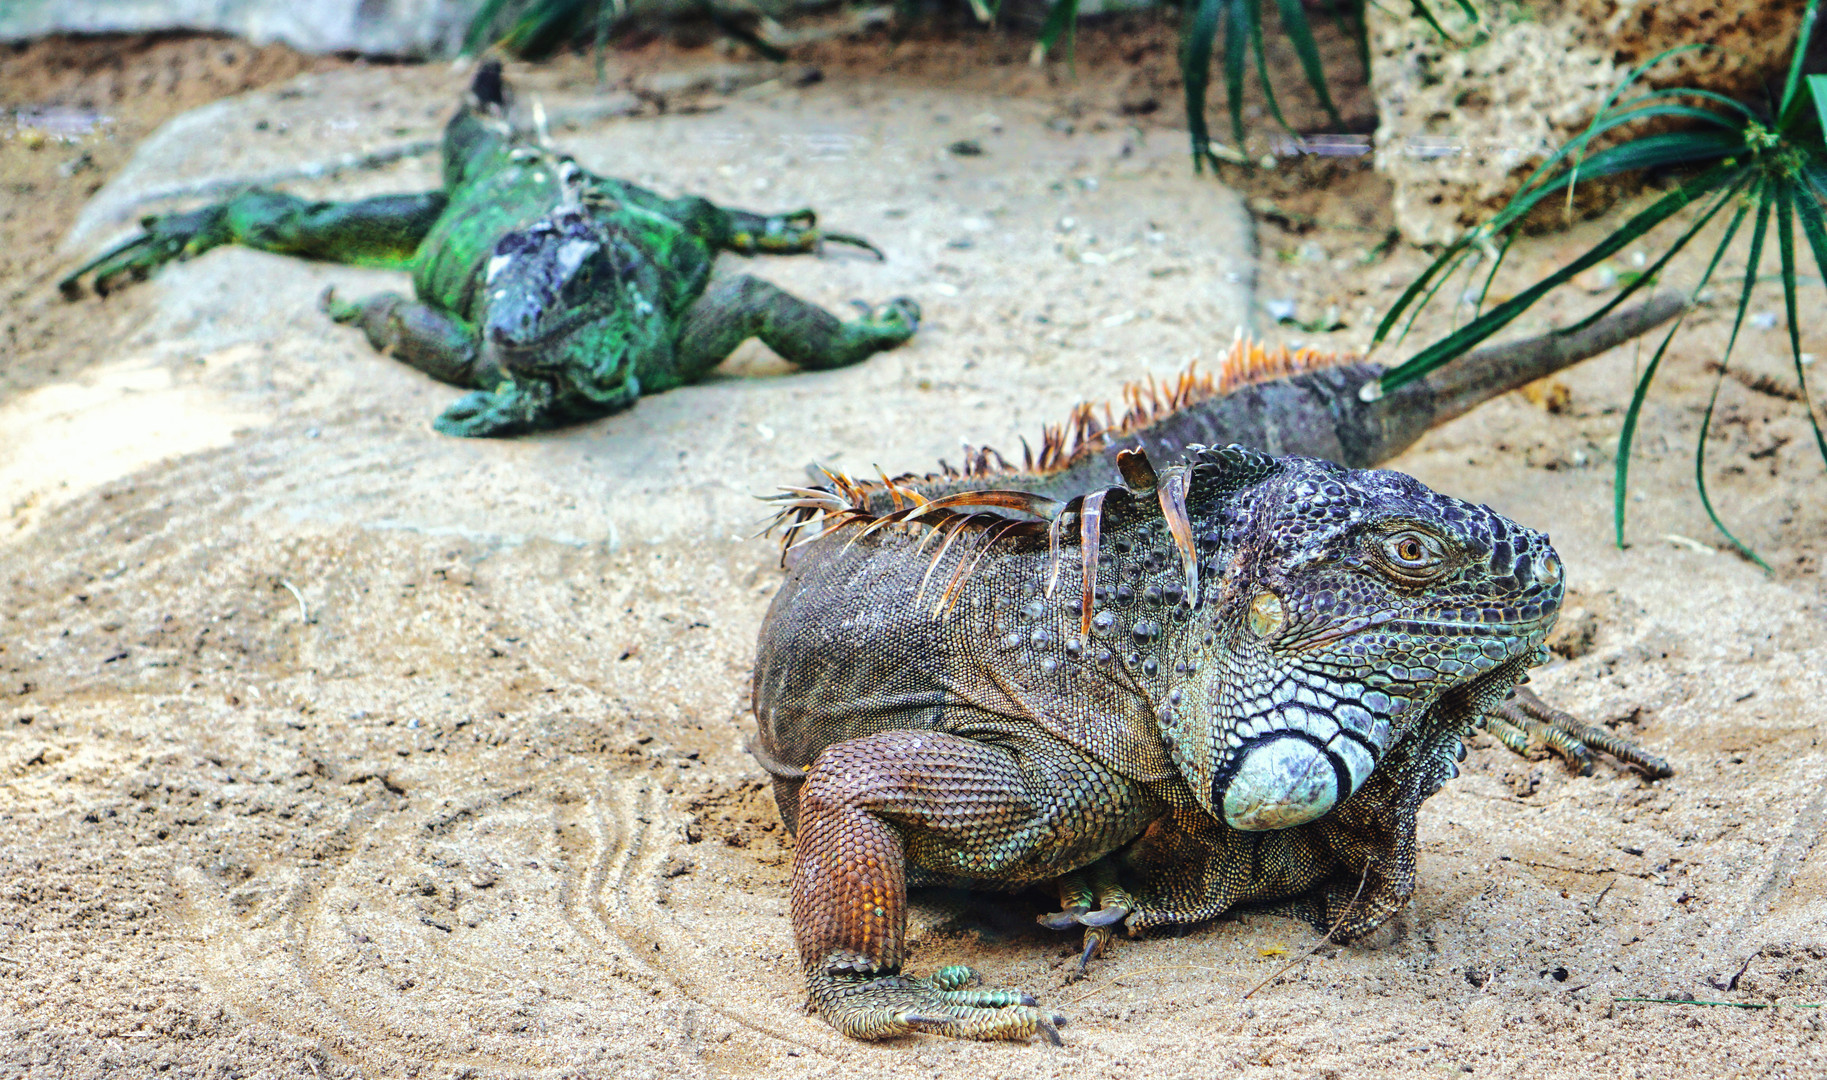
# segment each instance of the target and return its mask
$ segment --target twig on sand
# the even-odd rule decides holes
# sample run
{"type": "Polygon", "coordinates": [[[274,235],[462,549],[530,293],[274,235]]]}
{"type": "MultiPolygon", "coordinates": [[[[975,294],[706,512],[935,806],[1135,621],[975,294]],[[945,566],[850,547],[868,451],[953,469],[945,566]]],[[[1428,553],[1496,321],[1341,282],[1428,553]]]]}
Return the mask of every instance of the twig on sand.
{"type": "Polygon", "coordinates": [[[311,621],[307,605],[299,589],[289,581],[281,579],[278,583],[292,594],[298,605],[300,613],[301,622],[308,625],[311,621]]]}
{"type": "Polygon", "coordinates": [[[1304,954],[1290,961],[1279,970],[1264,979],[1242,996],[1241,1000],[1245,1000],[1298,965],[1302,964],[1309,960],[1333,940],[1334,935],[1342,924],[1345,918],[1355,907],[1367,882],[1370,863],[1367,859],[1358,887],[1351,900],[1340,913],[1321,941],[1304,954]]]}
{"type": "MultiPolygon", "coordinates": [[[[1080,994],[1064,1002],[1063,1006],[1072,1006],[1084,1001],[1105,989],[1125,979],[1166,972],[1208,971],[1214,974],[1221,973],[1223,969],[1194,967],[1183,965],[1166,965],[1158,967],[1149,968],[1117,974],[1088,987],[1080,994]]],[[[1280,977],[1297,964],[1309,959],[1330,942],[1345,918],[1356,904],[1367,882],[1369,866],[1367,863],[1357,891],[1352,899],[1334,922],[1324,938],[1307,953],[1286,965],[1243,995],[1242,999],[1246,999],[1267,984],[1280,977]]]]}
{"type": "Polygon", "coordinates": [[[1764,1003],[1720,1001],[1689,999],[1674,999],[1639,997],[1613,997],[1613,1003],[1639,1003],[1673,1005],[1727,1007],[1746,1009],[1771,1009],[1790,1008],[1813,1009],[1827,1007],[1827,1002],[1801,1003],[1764,1003]]]}

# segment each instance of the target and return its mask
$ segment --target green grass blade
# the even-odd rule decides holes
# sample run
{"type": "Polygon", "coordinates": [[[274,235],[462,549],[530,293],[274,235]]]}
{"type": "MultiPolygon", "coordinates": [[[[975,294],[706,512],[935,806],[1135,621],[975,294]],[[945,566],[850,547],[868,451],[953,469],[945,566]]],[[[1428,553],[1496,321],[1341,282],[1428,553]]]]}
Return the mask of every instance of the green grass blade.
{"type": "Polygon", "coordinates": [[[1722,521],[1712,503],[1706,482],[1705,464],[1706,452],[1706,442],[1719,391],[1726,378],[1726,368],[1722,362],[1704,414],[1697,441],[1695,461],[1695,480],[1702,504],[1715,528],[1743,555],[1761,568],[1768,574],[1774,574],[1773,569],[1751,548],[1737,537],[1722,521]]]}
{"type": "MultiPolygon", "coordinates": [[[[1720,368],[1701,427],[1696,452],[1695,475],[1703,506],[1716,528],[1742,553],[1769,572],[1768,564],[1726,527],[1713,506],[1705,480],[1706,440],[1719,390],[1726,376],[1738,336],[1742,328],[1749,301],[1758,279],[1758,271],[1772,209],[1772,198],[1767,183],[1760,187],[1757,199],[1758,217],[1754,228],[1746,271],[1730,336],[1720,362],[1720,368]]],[[[1732,238],[1748,207],[1741,206],[1726,237],[1702,281],[1702,286],[1732,238]]]]}
{"type": "Polygon", "coordinates": [[[1243,151],[1245,136],[1242,112],[1243,106],[1243,86],[1248,53],[1249,27],[1248,8],[1260,0],[1224,0],[1224,28],[1222,62],[1228,110],[1230,116],[1233,142],[1239,153],[1243,151]]]}
{"type": "Polygon", "coordinates": [[[1289,124],[1279,107],[1266,61],[1261,18],[1260,0],[1254,0],[1247,4],[1248,11],[1250,44],[1258,75],[1265,97],[1265,102],[1274,120],[1291,135],[1298,135],[1294,128],[1289,124]]]}
{"type": "Polygon", "coordinates": [[[1368,73],[1371,69],[1371,61],[1365,16],[1365,0],[1322,0],[1329,14],[1345,28],[1352,38],[1359,62],[1359,72],[1368,73]]]}
{"type": "Polygon", "coordinates": [[[1729,358],[1743,324],[1749,301],[1758,279],[1758,273],[1767,237],[1767,232],[1773,209],[1773,201],[1767,181],[1760,190],[1755,200],[1758,210],[1748,254],[1745,277],[1741,290],[1739,303],[1726,351],[1729,358]]]}
{"type": "Polygon", "coordinates": [[[1625,124],[1654,118],[1667,117],[1697,121],[1736,131],[1742,129],[1742,121],[1717,110],[1685,103],[1665,101],[1622,108],[1599,130],[1602,131],[1625,124]]]}
{"type": "Polygon", "coordinates": [[[1436,293],[1448,284],[1461,265],[1473,255],[1473,248],[1463,248],[1445,269],[1415,307],[1397,340],[1398,344],[1406,339],[1420,313],[1431,303],[1436,293]]]}
{"type": "MultiPolygon", "coordinates": [[[[1581,162],[1580,171],[1584,176],[1595,177],[1651,168],[1694,164],[1742,153],[1745,147],[1742,137],[1735,130],[1730,133],[1707,131],[1670,132],[1639,137],[1604,149],[1581,162]]],[[[1566,179],[1564,174],[1544,184],[1543,189],[1557,186],[1566,179]]]]}
{"type": "Polygon", "coordinates": [[[1827,199],[1827,162],[1820,163],[1807,163],[1802,166],[1802,174],[1820,198],[1827,199]]]}
{"type": "Polygon", "coordinates": [[[473,55],[489,43],[488,38],[494,24],[511,0],[486,0],[471,19],[466,31],[461,51],[463,55],[473,55]]]}
{"type": "Polygon", "coordinates": [[[1548,292],[1619,251],[1690,204],[1714,190],[1738,167],[1717,165],[1658,199],[1575,261],[1506,302],[1382,376],[1379,383],[1384,393],[1422,376],[1469,350],[1509,323],[1548,292]]]}
{"type": "MultiPolygon", "coordinates": [[[[1637,383],[1621,429],[1614,464],[1614,521],[1615,543],[1620,549],[1625,546],[1625,534],[1629,463],[1642,404],[1666,350],[1687,316],[1685,310],[1670,329],[1637,383]]],[[[1705,271],[1690,295],[1696,299],[1705,288],[1734,239],[1749,209],[1749,204],[1740,202],[1705,271]]],[[[1747,279],[1739,310],[1739,319],[1742,323],[1744,303],[1755,280],[1754,271],[1747,279]]],[[[1754,253],[1761,249],[1764,216],[1760,216],[1757,236],[1753,244],[1754,253]]],[[[1704,454],[1704,428],[1700,453],[1704,454]]],[[[1730,532],[1720,525],[1721,531],[1730,537],[1730,532]]],[[[1703,504],[1707,499],[1703,486],[1703,504]]],[[[1738,330],[1734,324],[1734,340],[1738,330]]]]}
{"type": "MultiPolygon", "coordinates": [[[[1600,151],[1582,164],[1581,172],[1589,179],[1646,168],[1696,165],[1729,157],[1743,150],[1743,143],[1735,138],[1722,138],[1710,132],[1683,132],[1647,136],[1600,151]]],[[[1572,181],[1574,173],[1570,170],[1533,187],[1522,190],[1483,227],[1488,233],[1506,230],[1543,200],[1572,181]]]]}
{"type": "Polygon", "coordinates": [[[1209,83],[1218,23],[1227,0],[1199,0],[1182,36],[1180,62],[1195,171],[1201,172],[1207,159],[1215,161],[1209,147],[1210,139],[1205,110],[1205,98],[1209,83]]]}
{"type": "Polygon", "coordinates": [[[1505,233],[1504,241],[1492,266],[1486,277],[1474,310],[1474,318],[1481,316],[1491,288],[1498,273],[1506,259],[1515,239],[1515,232],[1505,233]]]}
{"type": "MultiPolygon", "coordinates": [[[[1410,0],[1411,14],[1422,19],[1433,31],[1443,39],[1449,41],[1457,40],[1443,27],[1425,0],[1410,0]]],[[[1466,8],[1466,0],[1459,0],[1462,8],[1466,8]]],[[[1476,14],[1472,13],[1475,20],[1476,14]]]]}
{"type": "Polygon", "coordinates": [[[1779,115],[1787,114],[1799,88],[1806,56],[1818,13],[1819,0],[1808,0],[1808,5],[1799,30],[1793,56],[1778,109],[1779,115]]]}
{"type": "Polygon", "coordinates": [[[1642,405],[1667,349],[1686,316],[1685,311],[1670,328],[1636,382],[1621,430],[1614,466],[1614,526],[1616,546],[1621,549],[1626,547],[1625,534],[1626,494],[1628,482],[1629,461],[1642,405]]]}
{"type": "Polygon", "coordinates": [[[1673,98],[1698,98],[1730,109],[1748,120],[1758,120],[1757,114],[1741,102],[1722,93],[1688,86],[1678,86],[1651,90],[1619,104],[1621,110],[1641,102],[1673,98]]]}
{"type": "MultiPolygon", "coordinates": [[[[1563,175],[1530,191],[1521,192],[1486,225],[1457,241],[1438,257],[1403,293],[1385,315],[1373,335],[1371,348],[1384,342],[1407,308],[1425,293],[1429,299],[1437,289],[1428,289],[1432,278],[1480,235],[1510,234],[1509,226],[1567,181],[1570,176],[1563,175]]],[[[1697,148],[1684,139],[1674,143],[1661,136],[1652,136],[1598,153],[1586,163],[1589,178],[1651,164],[1687,164],[1695,152],[1706,150],[1716,157],[1726,144],[1716,142],[1697,148]]],[[[1386,389],[1400,384],[1385,381],[1386,389]]]]}
{"type": "Polygon", "coordinates": [[[1750,167],[1739,166],[1739,175],[1675,242],[1653,263],[1648,266],[1637,279],[1629,283],[1597,310],[1575,324],[1564,329],[1564,333],[1573,333],[1586,328],[1617,307],[1633,294],[1651,283],[1660,272],[1727,203],[1756,175],[1750,167]]]}
{"type": "MultiPolygon", "coordinates": [[[[1571,177],[1576,177],[1580,171],[1585,148],[1598,133],[1604,129],[1601,125],[1613,116],[1617,103],[1627,89],[1646,74],[1650,68],[1667,58],[1689,51],[1704,49],[1711,47],[1701,44],[1690,44],[1665,50],[1630,72],[1611,92],[1595,114],[1584,132],[1561,148],[1560,153],[1572,153],[1571,177]]],[[[1544,166],[1554,161],[1552,156],[1544,166]]],[[[1569,200],[1573,197],[1570,189],[1569,200]]]]}
{"type": "Polygon", "coordinates": [[[1827,75],[1816,74],[1807,76],[1807,81],[1811,95],[1817,111],[1817,118],[1823,130],[1827,130],[1827,75]]]}
{"type": "Polygon", "coordinates": [[[1293,46],[1308,83],[1313,89],[1332,123],[1342,126],[1343,122],[1330,94],[1324,73],[1323,66],[1306,12],[1301,0],[1277,0],[1283,29],[1293,46]]]}
{"type": "Polygon", "coordinates": [[[1069,64],[1074,62],[1075,29],[1077,22],[1079,0],[1055,0],[1042,27],[1037,40],[1038,51],[1043,57],[1050,52],[1064,34],[1067,41],[1066,56],[1069,64]]]}
{"type": "Polygon", "coordinates": [[[1424,293],[1431,298],[1433,292],[1428,287],[1430,282],[1472,244],[1471,238],[1463,237],[1447,247],[1406,289],[1381,320],[1373,336],[1371,345],[1373,349],[1387,338],[1388,333],[1400,320],[1401,314],[1408,306],[1424,293]]]}
{"type": "Polygon", "coordinates": [[[1788,216],[1792,208],[1798,213],[1818,271],[1827,279],[1827,222],[1823,222],[1822,209],[1810,191],[1797,189],[1802,186],[1792,178],[1785,177],[1774,181],[1777,188],[1779,223],[1779,241],[1783,255],[1783,280],[1793,360],[1803,406],[1808,414],[1823,461],[1827,463],[1827,445],[1806,384],[1805,368],[1802,362],[1797,317],[1799,287],[1795,276],[1792,225],[1788,216]]]}

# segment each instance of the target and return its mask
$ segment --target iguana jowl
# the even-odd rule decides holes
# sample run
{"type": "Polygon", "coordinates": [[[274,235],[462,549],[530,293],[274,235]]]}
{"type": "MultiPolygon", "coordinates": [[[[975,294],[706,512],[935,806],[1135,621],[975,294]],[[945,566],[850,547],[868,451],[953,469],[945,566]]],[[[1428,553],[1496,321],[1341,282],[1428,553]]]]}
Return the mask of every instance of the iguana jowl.
{"type": "Polygon", "coordinates": [[[517,136],[506,123],[499,64],[480,67],[467,102],[448,123],[443,140],[443,190],[335,204],[260,189],[192,212],[144,219],[144,231],[74,271],[60,283],[67,296],[78,296],[81,277],[92,273],[99,293],[120,281],[142,278],[161,265],[230,243],[319,260],[412,270],[417,300],[390,293],[347,304],[325,293],[325,308],[336,321],[361,326],[373,346],[444,382],[477,391],[458,400],[434,424],[439,431],[458,436],[505,436],[596,418],[632,405],[638,398],[700,379],[749,337],[758,337],[785,358],[809,370],[846,366],[911,338],[920,312],[911,299],[895,299],[848,323],[749,274],[712,279],[717,253],[812,253],[828,241],[875,248],[856,237],[819,231],[811,210],[773,216],[725,208],[693,195],[670,200],[630,183],[592,174],[567,157],[517,136]]]}
{"type": "MultiPolygon", "coordinates": [[[[1356,391],[1377,369],[1304,354],[1269,357],[1241,345],[1218,380],[1185,380],[1108,426],[1083,409],[1017,469],[990,452],[973,452],[962,473],[796,489],[786,499],[797,556],[763,626],[753,686],[761,758],[796,842],[791,917],[811,997],[820,1014],[844,1033],[869,1039],[919,1031],[971,1038],[1054,1037],[1063,1018],[1016,991],[966,989],[970,970],[950,967],[924,979],[903,973],[906,888],[941,883],[1003,890],[1057,881],[1063,910],[1042,922],[1087,927],[1087,955],[1119,920],[1133,930],[1209,919],[1239,904],[1274,902],[1349,941],[1400,909],[1414,889],[1415,810],[1455,772],[1465,732],[1497,709],[1544,651],[1563,593],[1561,562],[1543,534],[1397,474],[1251,450],[1190,445],[1183,432],[1225,430],[1276,450],[1318,450],[1364,465],[1405,448],[1434,418],[1575,359],[1573,351],[1496,375],[1450,374],[1432,385],[1420,423],[1402,417],[1402,399],[1365,403],[1356,391]]],[[[1584,755],[1578,734],[1663,775],[1667,766],[1596,730],[1546,723],[1510,705],[1514,717],[1584,755]]],[[[1611,333],[1638,332],[1676,310],[1667,303],[1607,325],[1611,333]]]]}

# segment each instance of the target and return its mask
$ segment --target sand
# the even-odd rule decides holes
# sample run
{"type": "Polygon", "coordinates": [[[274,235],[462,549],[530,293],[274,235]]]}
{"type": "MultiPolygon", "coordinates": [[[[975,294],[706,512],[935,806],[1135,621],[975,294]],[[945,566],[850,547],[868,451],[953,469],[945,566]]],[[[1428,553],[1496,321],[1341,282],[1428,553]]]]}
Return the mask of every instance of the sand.
{"type": "MultiPolygon", "coordinates": [[[[816,206],[829,223],[871,235],[891,257],[769,260],[753,269],[823,304],[913,294],[929,316],[914,344],[847,371],[800,375],[751,344],[709,383],[650,398],[615,418],[538,438],[472,443],[436,436],[427,421],[457,394],[379,356],[314,311],[316,293],[401,288],[401,277],[221,250],[102,302],[62,305],[38,261],[7,283],[32,330],[0,415],[0,1076],[1059,1076],[1822,1075],[1827,968],[1826,604],[1821,576],[1827,485],[1799,404],[1728,380],[1712,450],[1715,501],[1776,574],[1723,550],[1691,488],[1691,444],[1725,323],[1706,309],[1645,414],[1626,550],[1610,542],[1610,453],[1638,355],[1625,348],[1568,373],[1551,393],[1505,397],[1431,435],[1395,465],[1553,533],[1571,580],[1557,659],[1534,683],[1548,697],[1669,757],[1679,775],[1654,784],[1607,760],[1586,778],[1476,738],[1462,776],[1424,806],[1415,901],[1371,942],[1319,954],[1255,990],[1320,938],[1303,923],[1257,914],[1120,945],[1072,983],[1074,942],[1027,928],[1028,899],[920,908],[911,966],[966,962],[1067,1012],[1065,1047],[846,1041],[804,1011],[787,912],[788,839],[743,739],[754,634],[780,576],[756,497],[820,460],[855,470],[925,468],[966,441],[1012,448],[1076,400],[1217,352],[1269,297],[1344,306],[1353,328],[1308,340],[1354,346],[1417,256],[1358,266],[1350,227],[1255,231],[1237,193],[1189,174],[1179,135],[1115,119],[1064,128],[1056,101],[844,73],[804,87],[769,81],[714,98],[715,111],[594,121],[559,136],[590,167],[744,206],[816,206]],[[1749,1008],[1638,1003],[1650,997],[1732,1002],[1749,1008]]],[[[152,136],[102,190],[101,202],[435,135],[460,72],[337,66],[209,106],[189,156],[152,136]]],[[[331,196],[430,186],[433,162],[415,158],[294,189],[331,196]]],[[[1358,176],[1315,194],[1267,184],[1257,198],[1306,198],[1320,218],[1374,217],[1375,182],[1358,176]]],[[[1749,330],[1746,370],[1783,376],[1782,333],[1749,330]]],[[[555,111],[588,95],[558,80],[537,87],[555,111]]],[[[1538,262],[1573,241],[1531,241],[1538,262]]]]}

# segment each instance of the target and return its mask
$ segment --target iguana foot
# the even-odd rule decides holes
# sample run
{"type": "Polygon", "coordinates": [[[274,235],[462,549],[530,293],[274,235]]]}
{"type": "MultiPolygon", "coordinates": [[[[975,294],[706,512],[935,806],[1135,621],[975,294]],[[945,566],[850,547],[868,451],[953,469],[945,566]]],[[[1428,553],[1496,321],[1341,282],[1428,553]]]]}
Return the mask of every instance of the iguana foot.
{"type": "Polygon", "coordinates": [[[1038,916],[1037,921],[1046,928],[1060,930],[1084,926],[1083,945],[1076,970],[1068,979],[1072,981],[1085,977],[1090,960],[1102,953],[1114,935],[1113,927],[1135,911],[1136,902],[1119,884],[1113,867],[1105,860],[1100,860],[1084,870],[1064,875],[1057,881],[1062,911],[1038,916]]]}
{"type": "Polygon", "coordinates": [[[828,971],[810,974],[807,987],[819,1015],[845,1035],[868,1040],[920,1033],[980,1040],[1029,1040],[1037,1033],[1055,1045],[1063,1044],[1057,1029],[1067,1023],[1064,1016],[1038,1006],[1034,997],[1018,991],[962,988],[981,979],[974,970],[961,964],[942,968],[931,977],[838,975],[828,971]]]}
{"type": "Polygon", "coordinates": [[[444,411],[433,423],[433,428],[442,434],[468,438],[501,437],[530,433],[554,426],[550,401],[540,399],[518,384],[508,384],[491,391],[479,391],[464,395],[444,411]]]}
{"type": "Polygon", "coordinates": [[[873,307],[857,302],[867,312],[861,321],[889,332],[897,345],[912,337],[919,327],[922,311],[916,301],[909,297],[902,296],[873,307]]]}
{"type": "Polygon", "coordinates": [[[76,269],[59,281],[58,287],[67,300],[81,297],[81,278],[93,272],[92,287],[97,294],[105,296],[122,280],[143,281],[156,269],[169,262],[188,258],[232,240],[226,204],[216,204],[189,213],[147,216],[141,219],[142,232],[111,248],[76,269]]]}
{"type": "Polygon", "coordinates": [[[1637,768],[1654,780],[1674,776],[1674,770],[1665,760],[1601,728],[1584,723],[1571,715],[1546,703],[1531,690],[1518,686],[1508,698],[1478,720],[1478,724],[1515,753],[1527,754],[1533,740],[1545,746],[1575,767],[1580,775],[1590,775],[1593,769],[1592,748],[1596,748],[1637,768]]]}

